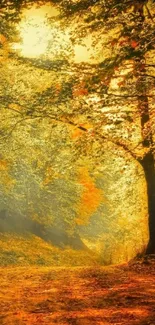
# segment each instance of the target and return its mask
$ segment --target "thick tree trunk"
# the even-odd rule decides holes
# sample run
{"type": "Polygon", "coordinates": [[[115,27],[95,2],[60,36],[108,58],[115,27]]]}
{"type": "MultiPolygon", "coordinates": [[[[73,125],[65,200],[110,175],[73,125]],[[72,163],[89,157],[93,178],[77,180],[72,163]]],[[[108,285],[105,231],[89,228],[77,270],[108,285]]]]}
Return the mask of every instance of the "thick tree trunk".
{"type": "MultiPolygon", "coordinates": [[[[144,149],[147,149],[147,153],[141,161],[142,166],[144,171],[147,184],[148,202],[149,224],[149,230],[150,236],[148,246],[146,250],[146,254],[155,254],[155,163],[154,154],[152,150],[153,146],[153,139],[151,127],[151,121],[149,105],[148,98],[148,91],[147,72],[145,62],[145,55],[142,50],[135,59],[135,75],[137,79],[136,86],[137,93],[138,97],[138,109],[140,117],[141,123],[142,145],[144,149]]],[[[145,19],[144,10],[144,5],[148,1],[137,1],[138,6],[136,7],[136,11],[139,15],[139,20],[137,24],[137,31],[143,30],[144,26],[145,19]]],[[[139,35],[136,40],[141,45],[141,40],[139,35]]]]}
{"type": "Polygon", "coordinates": [[[151,152],[147,154],[141,163],[145,173],[146,182],[147,182],[148,202],[149,222],[149,229],[150,237],[148,245],[146,252],[148,254],[155,254],[155,167],[153,154],[151,152]]]}

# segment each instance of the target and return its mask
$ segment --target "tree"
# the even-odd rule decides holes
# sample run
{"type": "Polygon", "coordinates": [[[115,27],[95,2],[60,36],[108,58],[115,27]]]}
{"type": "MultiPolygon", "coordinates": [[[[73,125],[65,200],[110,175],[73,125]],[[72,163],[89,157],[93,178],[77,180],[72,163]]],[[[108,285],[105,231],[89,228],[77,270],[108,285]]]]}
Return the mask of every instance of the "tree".
{"type": "Polygon", "coordinates": [[[115,36],[111,41],[111,45],[113,48],[113,57],[104,61],[97,67],[95,75],[98,79],[100,94],[102,101],[106,93],[110,106],[114,103],[118,103],[123,97],[127,104],[127,98],[135,97],[137,101],[137,113],[139,114],[141,122],[141,131],[142,139],[135,151],[131,147],[129,142],[122,139],[116,140],[113,137],[112,141],[116,141],[133,155],[135,159],[139,161],[144,170],[147,184],[148,192],[149,223],[150,235],[150,239],[147,251],[149,253],[155,253],[155,187],[154,135],[154,108],[151,104],[151,101],[154,97],[154,69],[155,65],[147,62],[147,56],[154,48],[154,39],[155,35],[154,28],[154,2],[144,0],[140,1],[111,1],[105,2],[95,1],[79,1],[75,4],[70,2],[65,10],[68,16],[80,13],[84,18],[84,28],[88,28],[89,31],[95,31],[103,35],[105,31],[113,30],[119,26],[115,36]],[[117,94],[110,94],[110,82],[118,70],[118,75],[120,92],[116,99],[117,94]],[[132,68],[129,68],[129,72],[123,78],[119,78],[120,76],[119,71],[124,61],[126,65],[132,64],[132,68]],[[101,86],[101,77],[104,70],[105,78],[104,86],[101,86]],[[101,66],[102,70],[99,69],[101,66]]]}
{"type": "MultiPolygon", "coordinates": [[[[8,88],[2,93],[1,98],[6,105],[7,109],[16,115],[12,124],[1,131],[2,139],[11,135],[16,128],[23,123],[31,120],[50,119],[52,128],[58,123],[73,126],[84,136],[86,141],[80,143],[76,141],[76,149],[75,160],[79,152],[86,149],[95,139],[99,139],[100,145],[106,140],[113,142],[132,155],[142,166],[144,170],[148,189],[150,240],[147,250],[148,253],[155,253],[155,199],[154,140],[154,128],[155,130],[153,100],[155,95],[154,90],[154,69],[153,56],[155,32],[154,25],[154,1],[119,1],[112,0],[107,2],[98,0],[65,1],[57,0],[53,2],[60,11],[59,18],[60,28],[63,32],[72,23],[74,27],[70,34],[70,39],[68,43],[68,52],[72,51],[71,44],[80,43],[79,36],[83,37],[86,34],[92,34],[94,46],[100,43],[100,50],[111,49],[111,55],[105,58],[103,53],[102,61],[92,64],[82,63],[78,64],[70,60],[70,56],[66,54],[62,47],[61,59],[45,60],[21,57],[7,46],[8,38],[12,43],[18,36],[16,28],[12,29],[12,23],[20,21],[20,12],[24,6],[32,5],[32,1],[17,1],[2,1],[1,8],[1,26],[2,30],[1,43],[7,55],[12,57],[26,66],[38,67],[45,71],[51,71],[52,83],[41,92],[34,92],[30,101],[26,94],[28,87],[24,88],[24,98],[16,97],[16,91],[8,88]],[[107,131],[106,126],[110,119],[116,121],[116,126],[124,121],[128,126],[128,135],[124,136],[118,128],[107,131]],[[141,132],[138,143],[135,143],[132,129],[138,119],[140,120],[141,132]],[[136,106],[136,115],[133,116],[132,111],[124,112],[124,106],[136,106]],[[103,107],[111,107],[111,117],[102,112],[103,107]],[[114,112],[112,108],[118,105],[122,107],[119,114],[114,112]],[[68,75],[59,75],[64,69],[68,70],[68,75]],[[78,111],[83,116],[82,121],[77,116],[78,111]]],[[[47,1],[38,1],[39,6],[47,1]]]]}
{"type": "MultiPolygon", "coordinates": [[[[119,3],[116,1],[111,1],[102,4],[96,0],[95,4],[92,2],[78,2],[76,10],[74,8],[73,12],[82,9],[83,12],[88,9],[90,13],[87,18],[88,26],[88,30],[100,30],[109,29],[113,30],[113,28],[119,26],[119,31],[116,38],[111,41],[111,44],[114,48],[114,56],[108,62],[102,61],[103,70],[106,65],[109,82],[107,86],[106,92],[110,98],[108,91],[111,78],[125,60],[127,64],[132,61],[133,67],[119,83],[120,91],[119,99],[124,96],[130,98],[134,95],[137,100],[137,111],[140,117],[141,123],[141,128],[142,140],[139,145],[140,151],[135,153],[128,143],[121,143],[121,138],[119,143],[128,149],[140,163],[144,170],[147,183],[148,191],[149,223],[150,233],[150,241],[147,250],[148,253],[155,253],[155,247],[155,182],[154,149],[154,117],[153,111],[154,107],[151,107],[150,98],[154,98],[154,94],[153,90],[154,86],[154,78],[153,69],[155,66],[152,64],[147,64],[147,55],[149,51],[154,50],[154,18],[153,3],[143,0],[145,1],[120,1],[119,3]],[[101,9],[93,13],[93,8],[98,7],[101,9]],[[134,87],[131,88],[131,83],[135,78],[134,87]],[[106,27],[102,26],[106,18],[106,27]],[[150,70],[150,66],[152,67],[152,71],[150,70]]],[[[104,89],[100,88],[103,98],[104,89]]],[[[113,100],[117,102],[116,98],[111,99],[111,104],[113,100]]]]}

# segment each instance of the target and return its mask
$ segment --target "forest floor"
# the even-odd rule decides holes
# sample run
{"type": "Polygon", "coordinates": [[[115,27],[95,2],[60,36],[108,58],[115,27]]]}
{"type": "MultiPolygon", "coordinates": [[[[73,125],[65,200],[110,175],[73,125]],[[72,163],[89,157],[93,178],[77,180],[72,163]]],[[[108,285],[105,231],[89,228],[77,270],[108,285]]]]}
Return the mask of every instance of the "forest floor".
{"type": "Polygon", "coordinates": [[[45,324],[54,325],[52,324],[64,325],[155,325],[155,259],[152,257],[130,263],[126,265],[110,267],[75,267],[71,268],[53,267],[0,267],[0,325],[39,325],[45,324]]]}

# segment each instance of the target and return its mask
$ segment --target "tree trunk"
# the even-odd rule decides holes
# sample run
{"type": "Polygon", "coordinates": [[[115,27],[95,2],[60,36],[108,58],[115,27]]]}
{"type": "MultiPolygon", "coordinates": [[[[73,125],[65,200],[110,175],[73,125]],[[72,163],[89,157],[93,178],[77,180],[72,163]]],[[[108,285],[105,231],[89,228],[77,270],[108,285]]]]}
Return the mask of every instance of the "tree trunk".
{"type": "MultiPolygon", "coordinates": [[[[145,55],[142,50],[135,59],[135,75],[137,79],[136,86],[137,93],[138,97],[138,109],[141,121],[142,146],[145,150],[147,147],[147,153],[144,157],[140,162],[143,168],[145,175],[147,186],[148,201],[149,225],[149,235],[150,233],[149,242],[146,251],[147,254],[155,254],[155,162],[153,148],[153,139],[151,127],[151,121],[149,105],[148,98],[148,92],[147,73],[146,66],[145,55]]],[[[145,19],[144,10],[144,4],[148,1],[137,1],[138,7],[136,7],[136,10],[139,15],[139,20],[137,24],[137,32],[143,30],[144,26],[145,19]]],[[[141,45],[141,40],[139,35],[136,40],[141,45]]]]}
{"type": "Polygon", "coordinates": [[[155,167],[153,154],[150,151],[145,157],[141,163],[145,173],[146,182],[147,182],[148,202],[149,222],[149,230],[150,236],[148,246],[146,252],[148,254],[155,254],[155,167]]]}
{"type": "MultiPolygon", "coordinates": [[[[139,76],[137,83],[137,92],[139,93],[138,104],[138,108],[141,120],[142,145],[145,150],[146,148],[148,152],[140,162],[143,168],[147,185],[148,202],[149,224],[149,235],[150,233],[149,243],[146,252],[148,254],[155,254],[155,162],[153,148],[153,139],[151,127],[151,120],[149,110],[149,106],[147,94],[147,84],[145,76],[139,76]]],[[[146,73],[144,65],[143,73],[146,73]]],[[[140,59],[144,61],[144,57],[140,59]]]]}

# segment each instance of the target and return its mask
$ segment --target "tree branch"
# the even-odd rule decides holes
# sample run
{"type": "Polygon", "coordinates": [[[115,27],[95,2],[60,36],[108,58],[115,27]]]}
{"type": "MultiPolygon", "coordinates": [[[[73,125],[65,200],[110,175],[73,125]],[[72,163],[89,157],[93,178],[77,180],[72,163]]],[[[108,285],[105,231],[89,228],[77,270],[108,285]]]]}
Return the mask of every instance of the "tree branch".
{"type": "Polygon", "coordinates": [[[31,117],[33,116],[29,117],[25,117],[17,121],[12,128],[9,133],[2,137],[0,138],[2,139],[6,139],[10,137],[15,129],[16,129],[16,127],[24,121],[37,118],[41,118],[43,116],[37,116],[31,117]]]}
{"type": "MultiPolygon", "coordinates": [[[[144,157],[147,153],[148,152],[143,152],[143,155],[138,156],[137,152],[135,152],[135,149],[142,143],[140,142],[133,148],[129,148],[129,144],[125,141],[123,139],[119,139],[114,137],[110,137],[109,135],[102,134],[94,129],[93,130],[93,134],[97,136],[101,139],[108,141],[120,147],[121,147],[127,152],[135,159],[140,162],[142,161],[144,157]]],[[[68,124],[72,125],[72,126],[77,128],[84,132],[88,132],[90,131],[86,128],[81,126],[76,123],[73,122],[69,120],[65,117],[59,118],[57,118],[48,114],[44,115],[44,118],[47,117],[54,120],[59,122],[68,124]]]]}

